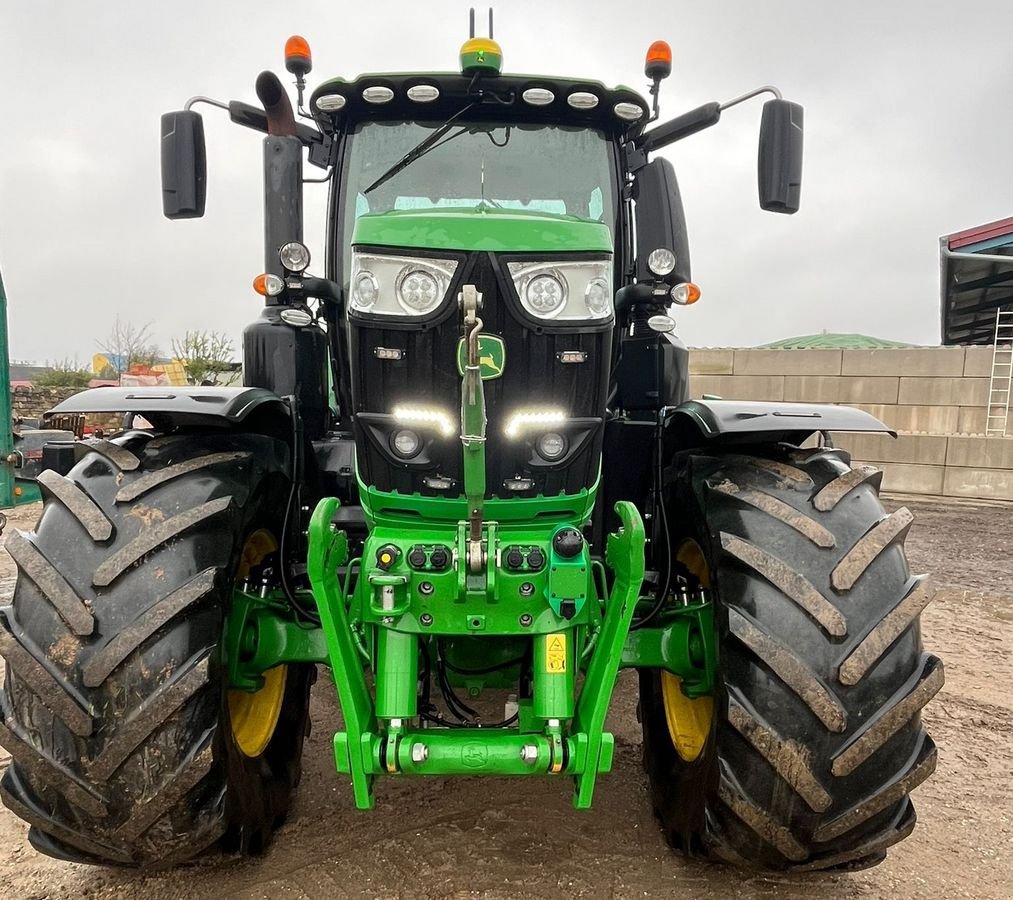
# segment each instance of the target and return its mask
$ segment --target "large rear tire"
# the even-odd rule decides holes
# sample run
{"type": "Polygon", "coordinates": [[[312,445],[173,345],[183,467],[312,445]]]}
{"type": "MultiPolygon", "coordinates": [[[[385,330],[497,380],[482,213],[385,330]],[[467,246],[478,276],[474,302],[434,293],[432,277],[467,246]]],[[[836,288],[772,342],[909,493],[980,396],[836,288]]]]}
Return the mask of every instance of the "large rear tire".
{"type": "Polygon", "coordinates": [[[20,571],[12,606],[0,610],[0,653],[7,661],[6,683],[0,695],[0,740],[14,757],[0,787],[3,803],[32,825],[28,839],[41,852],[73,861],[142,867],[167,866],[192,857],[222,838],[229,849],[258,853],[287,813],[300,768],[313,667],[294,667],[268,680],[273,718],[264,740],[242,744],[233,725],[220,643],[235,581],[276,526],[286,494],[287,448],[271,438],[253,435],[153,436],[135,432],[115,441],[95,441],[66,478],[49,471],[40,480],[46,498],[36,531],[8,535],[7,546],[20,571]]]}
{"type": "Polygon", "coordinates": [[[650,670],[641,674],[641,704],[647,768],[655,811],[670,843],[687,853],[765,869],[861,868],[881,862],[888,847],[910,834],[916,820],[908,793],[934,771],[937,750],[920,723],[919,710],[943,685],[942,662],[922,650],[918,616],[933,594],[924,576],[911,576],[902,546],[912,518],[905,508],[887,516],[877,497],[881,475],[869,466],[851,469],[847,455],[837,451],[773,447],[748,454],[686,455],[675,459],[668,520],[676,524],[675,547],[698,546],[705,563],[720,630],[719,691],[696,748],[684,738],[700,723],[672,727],[684,704],[673,703],[671,678],[650,670]]]}

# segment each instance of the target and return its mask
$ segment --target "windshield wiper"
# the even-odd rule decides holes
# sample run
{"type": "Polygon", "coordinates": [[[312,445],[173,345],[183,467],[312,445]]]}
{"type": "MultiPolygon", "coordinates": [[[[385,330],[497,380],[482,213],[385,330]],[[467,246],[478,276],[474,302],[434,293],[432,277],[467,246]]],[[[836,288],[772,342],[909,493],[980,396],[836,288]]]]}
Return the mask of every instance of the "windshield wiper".
{"type": "Polygon", "coordinates": [[[478,101],[473,101],[449,118],[431,134],[427,136],[382,174],[364,190],[362,194],[367,194],[385,183],[414,162],[425,155],[437,146],[441,139],[450,132],[456,120],[477,105],[478,101]]]}

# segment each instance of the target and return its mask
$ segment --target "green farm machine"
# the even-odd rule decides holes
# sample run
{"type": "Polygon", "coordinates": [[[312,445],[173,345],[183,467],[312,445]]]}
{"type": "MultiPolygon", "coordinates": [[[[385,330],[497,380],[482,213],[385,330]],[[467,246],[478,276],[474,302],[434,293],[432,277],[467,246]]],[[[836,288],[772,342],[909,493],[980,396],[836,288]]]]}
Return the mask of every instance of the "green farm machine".
{"type": "Polygon", "coordinates": [[[286,815],[297,783],[317,667],[329,667],[343,719],[332,745],[338,776],[361,811],[383,801],[384,778],[513,776],[565,781],[582,811],[616,756],[605,718],[620,669],[638,670],[644,758],[655,812],[670,844],[688,854],[776,870],[874,865],[916,822],[908,793],[934,770],[935,750],[918,713],[943,682],[941,662],[922,651],[918,618],[932,592],[905,562],[906,508],[887,515],[878,499],[879,473],[832,446],[831,432],[890,430],[866,412],[837,406],[688,399],[688,351],[674,332],[673,308],[695,303],[683,209],[672,164],[654,152],[718,122],[725,110],[762,93],[758,196],[763,209],[789,214],[799,209],[803,111],[770,86],[660,122],[657,97],[672,56],[662,41],[647,53],[648,96],[584,79],[505,74],[496,42],[474,36],[463,45],[457,72],[367,75],[326,81],[304,97],[312,57],[302,37],[288,41],[285,64],[296,80],[297,109],[274,73],[257,78],[258,105],[197,97],[161,119],[162,197],[168,219],[203,216],[207,176],[200,104],[223,108],[235,123],[264,133],[265,265],[253,284],[266,304],[244,335],[244,387],[105,388],[76,394],[55,413],[128,413],[122,433],[83,442],[42,486],[45,506],[35,531],[6,540],[20,573],[12,605],[0,609],[0,651],[9,666],[0,699],[0,742],[14,755],[1,791],[39,851],[68,860],[137,867],[173,865],[213,846],[259,853],[286,815]],[[318,269],[303,242],[303,183],[327,181],[326,242],[318,269]]]}

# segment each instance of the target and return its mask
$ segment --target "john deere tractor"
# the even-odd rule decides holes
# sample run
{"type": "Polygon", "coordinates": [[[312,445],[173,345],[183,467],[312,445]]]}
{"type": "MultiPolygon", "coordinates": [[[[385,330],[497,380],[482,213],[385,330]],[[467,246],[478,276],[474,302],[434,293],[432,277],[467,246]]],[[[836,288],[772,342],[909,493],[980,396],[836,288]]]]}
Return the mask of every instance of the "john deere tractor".
{"type": "Polygon", "coordinates": [[[315,672],[327,666],[343,718],[332,744],[337,775],[357,808],[371,810],[385,778],[511,776],[547,779],[547,793],[568,788],[582,811],[615,758],[615,738],[603,728],[619,670],[638,669],[644,758],[654,808],[666,838],[684,853],[776,870],[871,866],[915,826],[909,793],[932,772],[937,754],[918,713],[943,682],[940,660],[922,652],[918,616],[932,595],[925,579],[910,573],[902,545],[912,519],[905,508],[888,515],[878,500],[880,473],[833,448],[831,432],[889,432],[867,412],[836,406],[688,398],[688,355],[671,313],[698,300],[674,167],[654,152],[716,123],[729,108],[765,93],[759,140],[759,203],[766,210],[791,214],[799,208],[803,110],[768,87],[658,123],[658,87],[672,67],[667,44],[653,45],[647,59],[648,96],[584,79],[506,74],[492,37],[466,41],[457,71],[332,78],[304,97],[310,50],[298,36],[286,45],[299,111],[274,73],[257,78],[258,105],[196,97],[161,120],[162,200],[169,219],[200,217],[205,211],[205,141],[198,103],[223,108],[235,123],[264,133],[265,267],[253,283],[266,305],[244,336],[244,387],[107,388],[80,393],[56,408],[62,413],[125,411],[133,425],[109,439],[79,441],[75,460],[41,483],[46,503],[36,530],[6,540],[20,571],[13,604],[0,610],[0,651],[7,661],[0,740],[14,755],[1,791],[39,851],[71,861],[132,866],[169,866],[215,845],[259,853],[285,818],[297,785],[315,672]],[[326,244],[317,263],[303,242],[303,184],[327,181],[326,244]]]}

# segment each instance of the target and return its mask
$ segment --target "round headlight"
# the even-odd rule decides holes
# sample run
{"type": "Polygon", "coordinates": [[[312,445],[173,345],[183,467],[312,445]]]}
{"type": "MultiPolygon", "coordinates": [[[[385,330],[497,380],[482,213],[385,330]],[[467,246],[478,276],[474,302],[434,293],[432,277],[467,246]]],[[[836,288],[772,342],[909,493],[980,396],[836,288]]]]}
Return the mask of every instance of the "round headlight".
{"type": "Polygon", "coordinates": [[[370,271],[361,271],[355,277],[352,288],[352,303],[357,309],[365,311],[372,308],[378,296],[379,290],[378,282],[370,271]]]}
{"type": "Polygon", "coordinates": [[[396,455],[404,459],[409,459],[417,455],[421,448],[421,438],[415,431],[408,429],[402,429],[393,433],[390,441],[390,445],[396,455]]]}
{"type": "Polygon", "coordinates": [[[305,270],[308,266],[310,262],[310,253],[307,247],[303,243],[296,241],[286,243],[282,246],[279,252],[279,258],[281,263],[286,270],[295,273],[299,273],[305,270]]]}
{"type": "Polygon", "coordinates": [[[658,248],[651,252],[648,258],[648,267],[653,274],[660,277],[666,276],[674,270],[676,263],[676,258],[673,252],[666,248],[658,248]]]}
{"type": "Polygon", "coordinates": [[[540,274],[531,279],[526,286],[524,292],[524,298],[527,306],[534,314],[543,317],[551,317],[557,314],[563,307],[566,297],[566,293],[563,281],[554,275],[550,274],[540,274]]]}
{"type": "Polygon", "coordinates": [[[396,292],[399,303],[408,311],[413,314],[429,312],[437,306],[442,298],[439,285],[436,278],[429,272],[421,269],[408,269],[399,277],[396,288],[396,292]]]}
{"type": "Polygon", "coordinates": [[[547,461],[552,462],[561,458],[565,453],[567,449],[567,443],[565,437],[561,434],[557,432],[546,432],[538,438],[535,447],[538,454],[547,461]]]}
{"type": "Polygon", "coordinates": [[[585,301],[589,312],[594,316],[598,317],[606,315],[609,310],[610,292],[608,283],[602,278],[594,278],[589,282],[585,292],[585,301]]]}

